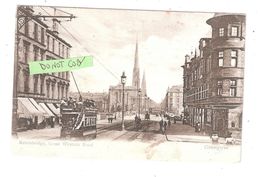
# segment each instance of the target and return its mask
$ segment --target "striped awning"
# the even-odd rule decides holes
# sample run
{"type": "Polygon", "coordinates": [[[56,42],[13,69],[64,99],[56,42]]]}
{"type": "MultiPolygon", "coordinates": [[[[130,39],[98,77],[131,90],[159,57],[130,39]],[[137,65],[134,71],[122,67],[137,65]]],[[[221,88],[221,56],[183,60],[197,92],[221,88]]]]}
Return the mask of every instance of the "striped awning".
{"type": "Polygon", "coordinates": [[[60,116],[60,108],[56,108],[52,103],[45,103],[47,106],[52,112],[53,113],[55,114],[53,115],[60,116]]]}
{"type": "Polygon", "coordinates": [[[35,116],[43,116],[44,113],[37,109],[35,105],[33,105],[33,103],[27,98],[18,97],[18,110],[17,110],[19,117],[23,117],[32,118],[35,116]]]}
{"type": "Polygon", "coordinates": [[[48,115],[48,116],[52,117],[56,117],[55,116],[47,106],[43,103],[39,103],[39,104],[45,111],[48,115]]]}

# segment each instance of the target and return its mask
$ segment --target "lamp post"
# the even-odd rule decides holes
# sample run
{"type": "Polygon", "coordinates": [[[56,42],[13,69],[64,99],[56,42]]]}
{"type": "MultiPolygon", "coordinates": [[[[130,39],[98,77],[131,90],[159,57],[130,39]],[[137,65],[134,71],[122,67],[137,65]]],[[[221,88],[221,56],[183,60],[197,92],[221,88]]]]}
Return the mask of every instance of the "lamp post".
{"type": "Polygon", "coordinates": [[[121,77],[122,89],[123,93],[122,102],[122,131],[126,130],[125,129],[124,122],[124,106],[125,108],[124,103],[124,86],[126,82],[126,78],[125,73],[124,71],[121,77]]]}
{"type": "Polygon", "coordinates": [[[139,100],[138,105],[138,113],[140,119],[140,114],[141,104],[140,106],[141,102],[140,104],[141,100],[141,89],[139,87],[138,94],[139,99],[138,102],[139,100]]]}

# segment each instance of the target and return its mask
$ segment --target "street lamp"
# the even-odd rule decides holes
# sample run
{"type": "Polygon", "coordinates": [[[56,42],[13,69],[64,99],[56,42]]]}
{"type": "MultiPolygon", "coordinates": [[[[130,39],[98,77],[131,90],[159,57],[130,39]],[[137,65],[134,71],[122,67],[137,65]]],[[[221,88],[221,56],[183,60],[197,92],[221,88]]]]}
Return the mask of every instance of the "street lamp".
{"type": "Polygon", "coordinates": [[[139,107],[138,111],[139,119],[140,117],[140,112],[141,104],[140,106],[141,98],[141,89],[139,87],[138,94],[139,98],[139,102],[138,109],[139,107]]]}
{"type": "Polygon", "coordinates": [[[124,123],[124,106],[125,108],[124,103],[124,86],[126,82],[126,78],[125,73],[124,71],[121,77],[121,81],[122,85],[123,89],[122,87],[123,91],[122,106],[122,130],[125,130],[124,123]]]}

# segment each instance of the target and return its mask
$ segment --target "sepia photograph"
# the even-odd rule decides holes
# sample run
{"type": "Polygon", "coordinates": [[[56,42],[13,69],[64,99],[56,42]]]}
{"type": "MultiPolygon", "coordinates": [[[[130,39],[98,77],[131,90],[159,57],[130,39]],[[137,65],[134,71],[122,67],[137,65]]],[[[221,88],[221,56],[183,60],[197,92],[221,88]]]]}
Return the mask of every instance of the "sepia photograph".
{"type": "Polygon", "coordinates": [[[74,156],[88,159],[131,160],[147,160],[183,162],[189,161],[196,162],[226,162],[235,163],[240,162],[242,138],[244,73],[246,26],[246,14],[240,13],[146,10],[74,7],[19,5],[16,10],[16,19],[14,49],[13,107],[12,118],[12,138],[14,151],[19,154],[74,156]]]}

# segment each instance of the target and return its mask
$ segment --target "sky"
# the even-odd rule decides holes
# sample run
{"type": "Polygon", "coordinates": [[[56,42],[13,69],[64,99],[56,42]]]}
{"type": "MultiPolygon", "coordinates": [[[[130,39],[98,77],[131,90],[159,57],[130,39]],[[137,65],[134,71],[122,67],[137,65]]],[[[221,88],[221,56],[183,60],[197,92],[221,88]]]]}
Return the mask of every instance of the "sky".
{"type": "MultiPolygon", "coordinates": [[[[60,36],[73,46],[70,55],[71,57],[92,55],[94,60],[93,67],[72,71],[75,77],[78,85],[81,92],[108,92],[109,86],[116,85],[120,82],[120,77],[125,70],[127,78],[126,85],[132,85],[132,75],[134,63],[135,49],[135,45],[138,40],[138,49],[140,72],[140,79],[142,79],[144,70],[146,75],[147,95],[158,103],[162,101],[166,93],[167,88],[176,85],[182,85],[183,80],[182,75],[183,71],[181,67],[184,63],[185,54],[189,54],[197,48],[201,37],[211,37],[211,27],[206,24],[206,20],[214,16],[212,13],[197,13],[161,11],[145,11],[101,9],[88,9],[82,8],[78,9],[68,8],[58,8],[76,16],[72,21],[62,21],[59,28],[60,36]]],[[[70,91],[77,91],[75,84],[71,81],[70,91]]],[[[52,9],[45,8],[48,12],[52,12],[52,9]]],[[[62,12],[56,12],[62,14],[62,12]]]]}

